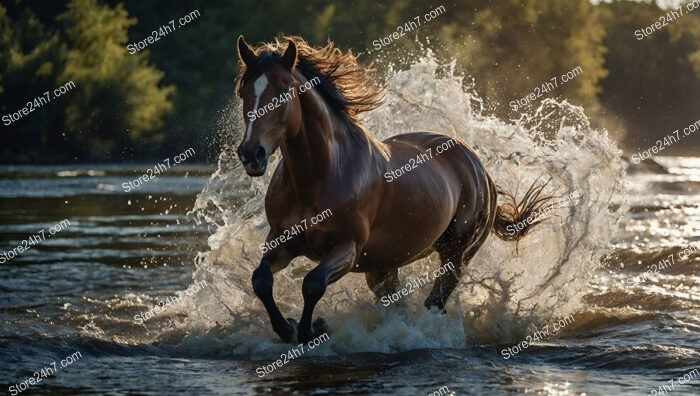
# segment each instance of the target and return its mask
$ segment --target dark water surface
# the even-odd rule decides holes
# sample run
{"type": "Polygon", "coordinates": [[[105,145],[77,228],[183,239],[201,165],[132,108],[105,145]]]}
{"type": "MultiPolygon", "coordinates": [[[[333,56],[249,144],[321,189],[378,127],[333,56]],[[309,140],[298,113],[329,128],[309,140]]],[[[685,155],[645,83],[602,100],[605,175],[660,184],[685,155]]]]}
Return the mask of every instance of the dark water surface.
{"type": "Polygon", "coordinates": [[[182,165],[126,194],[120,184],[139,176],[147,166],[0,167],[0,254],[10,251],[43,229],[47,238],[0,265],[0,384],[5,392],[39,372],[40,383],[31,385],[20,394],[399,394],[470,394],[617,395],[661,394],[660,385],[675,395],[700,394],[700,281],[700,159],[666,158],[658,160],[668,171],[632,171],[627,177],[630,208],[601,269],[597,270],[584,306],[564,328],[505,360],[502,351],[518,342],[484,342],[475,337],[460,347],[444,347],[417,340],[414,349],[388,353],[344,351],[335,347],[316,354],[309,353],[260,378],[255,369],[274,361],[277,357],[251,353],[242,346],[271,342],[254,334],[232,343],[229,324],[197,335],[162,336],[184,314],[161,315],[138,326],[132,318],[192,286],[196,253],[209,251],[211,228],[195,224],[194,217],[187,214],[215,168],[182,165]],[[643,273],[670,256],[674,262],[647,276],[643,273]],[[50,236],[49,228],[65,220],[71,223],[50,236]],[[53,369],[55,363],[57,371],[43,379],[41,370],[53,369]],[[689,381],[678,383],[685,373],[689,381]]]}

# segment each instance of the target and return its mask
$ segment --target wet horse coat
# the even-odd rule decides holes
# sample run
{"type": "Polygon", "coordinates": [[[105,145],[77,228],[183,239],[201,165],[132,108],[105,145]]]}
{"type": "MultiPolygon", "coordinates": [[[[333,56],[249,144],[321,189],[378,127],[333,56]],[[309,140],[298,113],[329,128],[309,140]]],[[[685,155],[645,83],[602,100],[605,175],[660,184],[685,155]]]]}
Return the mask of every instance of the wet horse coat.
{"type": "Polygon", "coordinates": [[[311,48],[301,38],[289,37],[286,49],[281,55],[278,50],[282,45],[263,45],[254,50],[239,36],[238,51],[243,67],[236,90],[243,99],[246,129],[237,153],[250,176],[261,176],[265,171],[269,155],[279,148],[283,157],[273,174],[266,196],[265,208],[270,228],[266,241],[272,241],[306,220],[308,228],[264,253],[252,277],[253,289],[265,306],[275,331],[284,341],[308,341],[327,329],[322,319],[312,323],[313,309],[330,285],[351,271],[365,273],[368,285],[378,298],[395,292],[398,285],[398,269],[434,252],[438,253],[443,264],[452,261],[454,269],[437,279],[424,305],[444,310],[446,302],[458,283],[463,269],[492,231],[505,240],[516,240],[524,236],[537,222],[512,235],[506,233],[506,227],[521,221],[540,208],[550,198],[541,196],[543,186],[533,186],[519,205],[512,197],[497,189],[476,154],[463,142],[445,135],[426,132],[401,134],[379,143],[357,123],[357,114],[379,106],[381,90],[370,88],[368,74],[350,53],[343,54],[331,44],[319,49],[311,48]],[[273,298],[273,274],[287,267],[291,260],[300,255],[320,263],[305,276],[302,286],[304,308],[299,323],[284,318],[273,298]],[[332,215],[317,224],[308,224],[309,220],[328,209],[332,215]],[[299,91],[316,77],[322,82],[311,90],[299,91]],[[504,194],[511,201],[497,205],[498,193],[504,194]]]}

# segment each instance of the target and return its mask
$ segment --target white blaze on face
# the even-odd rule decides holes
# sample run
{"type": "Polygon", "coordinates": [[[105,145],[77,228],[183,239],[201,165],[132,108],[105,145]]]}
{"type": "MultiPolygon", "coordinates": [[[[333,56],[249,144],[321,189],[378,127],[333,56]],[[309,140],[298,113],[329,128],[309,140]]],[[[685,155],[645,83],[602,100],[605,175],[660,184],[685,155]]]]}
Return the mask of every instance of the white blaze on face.
{"type": "MultiPolygon", "coordinates": [[[[255,81],[254,85],[254,89],[255,101],[253,111],[256,115],[261,97],[268,85],[268,81],[267,77],[263,74],[255,81]]],[[[255,121],[255,119],[249,121],[248,127],[245,136],[244,143],[248,141],[252,134],[253,125],[255,121]]]]}

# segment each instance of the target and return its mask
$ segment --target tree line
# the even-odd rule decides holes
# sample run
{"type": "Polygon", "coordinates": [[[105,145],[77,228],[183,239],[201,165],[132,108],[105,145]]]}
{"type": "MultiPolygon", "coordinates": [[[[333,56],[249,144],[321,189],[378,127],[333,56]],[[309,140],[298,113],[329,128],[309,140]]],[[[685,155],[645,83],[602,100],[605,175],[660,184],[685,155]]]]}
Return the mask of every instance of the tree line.
{"type": "MultiPolygon", "coordinates": [[[[280,34],[295,34],[319,46],[331,38],[338,46],[364,53],[363,60],[372,62],[374,45],[384,37],[382,55],[401,62],[403,54],[420,54],[419,42],[428,43],[440,59],[455,60],[460,73],[467,76],[486,104],[485,112],[512,120],[545,97],[564,99],[583,107],[595,125],[605,127],[629,149],[643,149],[659,136],[700,119],[700,10],[688,11],[642,38],[634,32],[653,24],[669,12],[650,2],[616,1],[595,5],[587,0],[457,0],[447,3],[406,0],[393,5],[371,0],[342,1],[240,0],[229,2],[208,0],[184,2],[126,0],[120,1],[76,0],[65,1],[9,0],[0,5],[0,107],[2,142],[0,147],[1,163],[86,162],[144,160],[190,147],[214,159],[222,144],[233,137],[220,125],[231,104],[238,65],[234,41],[240,33],[250,42],[269,41],[280,34]],[[522,107],[512,104],[538,90],[548,90],[522,107]],[[433,11],[433,18],[416,29],[409,23],[433,11]],[[575,70],[582,72],[564,83],[555,79],[575,70]],[[180,19],[188,15],[198,15],[182,25],[180,19]],[[393,38],[398,29],[408,37],[393,38]],[[550,93],[547,81],[558,84],[550,93]]],[[[691,154],[698,149],[688,144],[668,150],[674,154],[691,154]]]]}

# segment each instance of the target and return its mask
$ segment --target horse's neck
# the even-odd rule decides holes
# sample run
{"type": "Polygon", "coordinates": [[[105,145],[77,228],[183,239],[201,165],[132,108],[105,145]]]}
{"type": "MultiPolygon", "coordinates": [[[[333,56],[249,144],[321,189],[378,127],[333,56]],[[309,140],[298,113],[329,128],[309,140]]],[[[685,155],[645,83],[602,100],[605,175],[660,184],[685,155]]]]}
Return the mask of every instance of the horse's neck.
{"type": "Polygon", "coordinates": [[[299,96],[302,110],[302,124],[299,132],[294,138],[288,139],[281,146],[285,176],[297,196],[301,200],[313,199],[313,194],[322,186],[327,185],[328,181],[334,178],[346,180],[350,176],[343,173],[349,173],[348,160],[358,164],[372,162],[362,160],[372,155],[372,151],[368,149],[364,135],[360,137],[350,135],[363,133],[350,127],[327,107],[320,95],[313,91],[308,91],[299,96]]]}

